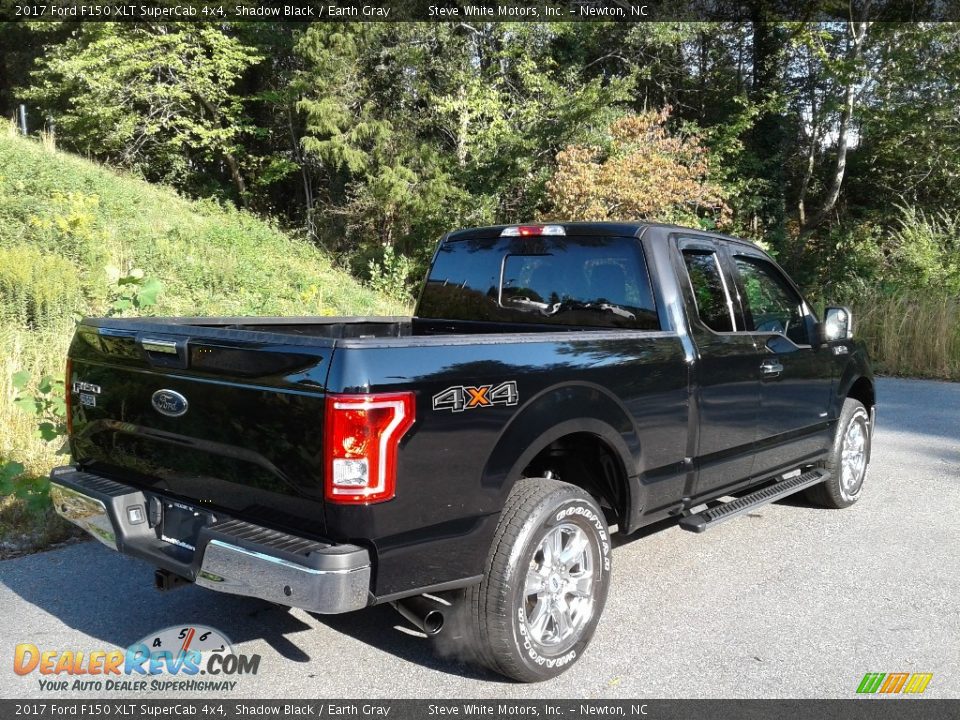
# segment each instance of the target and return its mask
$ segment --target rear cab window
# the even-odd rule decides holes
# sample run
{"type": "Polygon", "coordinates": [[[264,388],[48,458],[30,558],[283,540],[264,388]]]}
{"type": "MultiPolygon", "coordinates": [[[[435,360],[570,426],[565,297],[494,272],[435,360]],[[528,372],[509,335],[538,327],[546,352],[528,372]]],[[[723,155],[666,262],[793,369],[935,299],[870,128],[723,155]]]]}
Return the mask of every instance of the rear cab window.
{"type": "Polygon", "coordinates": [[[571,326],[586,328],[624,328],[642,330],[659,330],[660,326],[642,247],[637,238],[619,237],[538,236],[534,237],[503,237],[448,241],[440,246],[420,300],[417,317],[424,318],[571,326]]]}

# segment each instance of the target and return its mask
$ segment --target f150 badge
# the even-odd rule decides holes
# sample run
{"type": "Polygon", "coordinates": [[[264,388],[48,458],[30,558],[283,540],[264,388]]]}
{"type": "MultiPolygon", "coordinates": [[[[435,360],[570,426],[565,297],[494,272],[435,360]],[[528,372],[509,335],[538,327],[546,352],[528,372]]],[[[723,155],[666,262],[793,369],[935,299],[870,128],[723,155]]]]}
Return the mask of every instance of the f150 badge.
{"type": "Polygon", "coordinates": [[[449,410],[455,413],[470,409],[502,405],[513,406],[518,404],[519,396],[516,381],[507,381],[495,386],[490,384],[478,386],[450,386],[432,397],[433,411],[449,410]]]}
{"type": "Polygon", "coordinates": [[[94,384],[82,381],[74,381],[72,384],[72,393],[79,395],[80,404],[89,407],[96,407],[96,396],[102,393],[99,385],[94,384]]]}

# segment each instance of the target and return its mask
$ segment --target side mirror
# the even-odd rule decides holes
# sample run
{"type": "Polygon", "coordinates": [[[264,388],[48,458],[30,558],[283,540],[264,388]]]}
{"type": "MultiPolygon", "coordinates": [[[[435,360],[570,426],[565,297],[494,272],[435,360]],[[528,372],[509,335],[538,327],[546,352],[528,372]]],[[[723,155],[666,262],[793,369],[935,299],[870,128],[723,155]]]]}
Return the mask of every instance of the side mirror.
{"type": "Polygon", "coordinates": [[[826,343],[839,340],[850,339],[853,335],[853,328],[852,315],[848,307],[828,307],[825,311],[823,323],[821,325],[821,340],[826,343]]]}

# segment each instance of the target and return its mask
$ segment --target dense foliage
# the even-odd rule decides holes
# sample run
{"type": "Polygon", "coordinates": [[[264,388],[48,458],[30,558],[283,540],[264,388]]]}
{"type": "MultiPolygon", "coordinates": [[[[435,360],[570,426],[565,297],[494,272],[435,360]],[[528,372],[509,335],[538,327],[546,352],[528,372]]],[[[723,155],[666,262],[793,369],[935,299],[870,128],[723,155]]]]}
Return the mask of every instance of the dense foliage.
{"type": "Polygon", "coordinates": [[[650,111],[637,115],[627,115],[615,121],[609,128],[609,147],[605,149],[595,146],[571,146],[557,153],[555,173],[547,185],[552,215],[570,217],[586,220],[617,220],[623,218],[651,218],[688,225],[728,225],[730,218],[724,188],[711,181],[707,150],[698,141],[696,137],[671,135],[667,127],[669,107],[659,111],[650,111]]]}
{"type": "MultiPolygon", "coordinates": [[[[373,287],[401,299],[416,285],[439,234],[449,227],[535,219],[650,218],[718,228],[764,242],[817,302],[912,295],[957,297],[960,279],[956,234],[960,200],[960,27],[947,23],[897,24],[837,15],[837,22],[652,23],[632,24],[441,23],[288,25],[280,23],[162,24],[12,24],[0,26],[0,111],[10,116],[19,102],[27,103],[33,131],[56,132],[56,145],[173,185],[186,194],[244,206],[317,244],[373,287]]],[[[67,279],[62,287],[28,301],[23,313],[56,313],[75,291],[67,279]]],[[[56,260],[36,259],[33,274],[63,274],[56,260]]],[[[30,282],[20,267],[0,277],[0,284],[30,282]]]]}
{"type": "Polygon", "coordinates": [[[448,227],[535,218],[640,217],[715,225],[766,242],[807,286],[852,294],[865,285],[941,282],[955,289],[958,271],[939,266],[941,253],[957,249],[935,244],[960,211],[960,28],[950,24],[889,24],[856,17],[834,23],[644,24],[283,24],[121,24],[6,26],[0,29],[6,75],[0,73],[0,110],[10,115],[16,102],[28,102],[32,118],[55,124],[58,145],[172,184],[190,194],[223,198],[279,219],[337,255],[359,275],[391,287],[416,280],[438,234],[448,227]]]}

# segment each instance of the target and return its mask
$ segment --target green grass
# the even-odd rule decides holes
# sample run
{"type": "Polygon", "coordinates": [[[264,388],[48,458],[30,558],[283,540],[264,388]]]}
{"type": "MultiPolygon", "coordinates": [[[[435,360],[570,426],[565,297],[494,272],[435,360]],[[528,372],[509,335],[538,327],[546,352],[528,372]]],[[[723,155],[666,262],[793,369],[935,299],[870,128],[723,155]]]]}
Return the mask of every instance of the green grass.
{"type": "Polygon", "coordinates": [[[944,293],[913,291],[903,291],[894,295],[875,294],[871,297],[861,299],[853,305],[855,334],[866,342],[869,354],[878,372],[909,377],[924,377],[960,381],[960,300],[944,293]]]}
{"type": "MultiPolygon", "coordinates": [[[[43,475],[66,459],[56,454],[62,441],[45,442],[36,435],[36,420],[14,405],[13,372],[29,370],[34,384],[42,375],[62,376],[65,353],[77,316],[108,314],[118,292],[117,280],[136,269],[163,284],[156,303],[140,312],[152,315],[324,315],[403,314],[410,309],[360,285],[315,247],[250,214],[206,201],[187,200],[172,191],[20,137],[0,127],[0,464],[10,459],[25,464],[27,475],[43,475]]],[[[23,545],[31,531],[41,545],[64,535],[45,511],[32,520],[12,497],[0,498],[0,556],[7,541],[23,545]]]]}
{"type": "Polygon", "coordinates": [[[249,214],[209,202],[188,201],[167,188],[152,185],[73,156],[45,149],[42,145],[0,132],[0,249],[27,245],[71,262],[85,290],[86,311],[103,311],[108,275],[138,267],[162,281],[165,289],[153,314],[357,314],[402,311],[402,307],[360,286],[351,276],[333,267],[329,257],[306,242],[294,240],[276,227],[249,214]]]}

